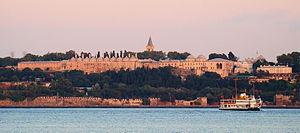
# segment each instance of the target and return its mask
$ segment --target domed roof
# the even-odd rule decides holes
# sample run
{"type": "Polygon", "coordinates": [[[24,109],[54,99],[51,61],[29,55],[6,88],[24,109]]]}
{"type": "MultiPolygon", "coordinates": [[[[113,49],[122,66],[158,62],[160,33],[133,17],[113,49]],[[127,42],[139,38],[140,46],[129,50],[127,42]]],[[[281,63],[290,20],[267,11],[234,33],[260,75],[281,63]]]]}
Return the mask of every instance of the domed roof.
{"type": "Polygon", "coordinates": [[[186,58],[189,59],[194,59],[196,58],[192,55],[190,55],[186,58]]]}
{"type": "Polygon", "coordinates": [[[199,59],[206,59],[206,57],[204,55],[200,55],[196,58],[199,59]]]}
{"type": "Polygon", "coordinates": [[[213,58],[215,59],[210,59],[209,62],[233,62],[231,61],[226,59],[220,58],[213,58]]]}

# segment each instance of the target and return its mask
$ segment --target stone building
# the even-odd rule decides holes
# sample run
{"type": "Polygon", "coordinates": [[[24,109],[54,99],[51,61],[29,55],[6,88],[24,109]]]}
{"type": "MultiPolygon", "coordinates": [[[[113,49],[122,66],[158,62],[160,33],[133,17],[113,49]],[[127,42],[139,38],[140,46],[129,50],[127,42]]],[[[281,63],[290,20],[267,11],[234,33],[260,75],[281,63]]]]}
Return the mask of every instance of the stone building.
{"type": "Polygon", "coordinates": [[[194,70],[197,75],[201,75],[206,72],[215,72],[221,75],[221,77],[225,77],[231,74],[233,70],[234,65],[233,61],[228,60],[219,58],[208,60],[204,57],[206,56],[201,55],[196,58],[194,56],[190,55],[191,56],[188,56],[186,60],[165,60],[159,61],[159,66],[162,67],[170,66],[172,67],[190,70],[194,70]]]}
{"type": "Polygon", "coordinates": [[[269,79],[282,80],[291,81],[292,77],[292,67],[286,66],[261,66],[257,68],[257,71],[262,71],[270,73],[269,74],[269,76],[265,77],[269,79]]]}
{"type": "MultiPolygon", "coordinates": [[[[236,65],[240,69],[239,72],[243,72],[248,71],[253,68],[249,68],[253,64],[240,64],[242,63],[219,58],[208,60],[205,56],[201,55],[196,58],[192,55],[188,56],[186,60],[170,60],[168,59],[164,60],[156,61],[149,59],[138,59],[136,54],[125,54],[121,52],[116,54],[116,56],[114,52],[111,54],[105,53],[103,57],[101,57],[99,52],[96,56],[92,56],[90,53],[86,56],[81,55],[81,56],[76,55],[75,57],[69,60],[57,61],[38,61],[22,62],[18,63],[18,69],[21,70],[28,68],[32,69],[39,68],[45,71],[58,71],[77,70],[81,70],[87,73],[99,73],[104,72],[110,70],[114,71],[118,71],[122,69],[127,69],[132,70],[143,67],[150,68],[154,68],[170,66],[184,70],[191,70],[194,74],[201,75],[206,72],[215,72],[221,75],[221,77],[225,77],[230,75],[234,72],[234,68],[236,65]]],[[[154,45],[150,36],[148,43],[146,47],[146,51],[154,51],[154,45]]]]}
{"type": "Polygon", "coordinates": [[[188,101],[184,100],[175,100],[174,102],[166,101],[161,101],[161,99],[159,98],[148,98],[150,102],[150,106],[201,106],[206,107],[208,105],[207,102],[207,97],[199,97],[196,99],[188,101]]]}
{"type": "Polygon", "coordinates": [[[21,70],[26,69],[24,68],[29,68],[33,70],[36,68],[39,68],[45,71],[63,71],[62,65],[69,61],[29,61],[27,62],[22,62],[18,63],[18,69],[21,70]]]}
{"type": "Polygon", "coordinates": [[[274,99],[275,105],[279,106],[290,105],[292,104],[291,97],[291,96],[284,95],[280,94],[278,94],[274,96],[274,99]]]}
{"type": "Polygon", "coordinates": [[[118,71],[122,69],[127,69],[132,70],[143,67],[152,68],[164,67],[169,66],[186,70],[192,70],[195,74],[200,75],[206,72],[215,72],[221,75],[221,77],[225,77],[233,73],[234,62],[232,61],[217,58],[217,59],[208,60],[200,56],[196,58],[190,55],[186,60],[164,60],[156,61],[149,59],[138,59],[134,56],[121,58],[109,57],[104,58],[100,57],[98,58],[94,57],[90,58],[73,58],[69,60],[57,61],[40,61],[22,62],[18,63],[18,69],[21,70],[28,68],[32,69],[39,68],[45,71],[58,71],[77,70],[81,70],[87,73],[97,73],[104,72],[109,70],[118,71]]]}
{"type": "Polygon", "coordinates": [[[292,72],[292,67],[286,66],[261,66],[257,68],[257,71],[264,71],[269,73],[270,74],[291,74],[292,72]]]}
{"type": "Polygon", "coordinates": [[[240,61],[234,62],[234,67],[235,65],[234,72],[235,73],[251,73],[253,70],[253,62],[251,62],[246,60],[244,61],[240,61]]]}
{"type": "Polygon", "coordinates": [[[156,61],[152,60],[144,59],[146,60],[139,60],[134,56],[129,57],[127,56],[123,58],[110,57],[102,58],[104,57],[95,58],[97,57],[83,58],[79,58],[75,57],[69,60],[57,61],[40,61],[36,62],[34,61],[26,62],[22,62],[18,63],[18,69],[21,70],[28,68],[32,69],[39,68],[45,71],[58,71],[77,70],[81,70],[87,73],[99,73],[111,70],[114,71],[118,71],[121,69],[126,69],[133,70],[140,67],[156,68],[158,67],[158,63],[156,61]]]}

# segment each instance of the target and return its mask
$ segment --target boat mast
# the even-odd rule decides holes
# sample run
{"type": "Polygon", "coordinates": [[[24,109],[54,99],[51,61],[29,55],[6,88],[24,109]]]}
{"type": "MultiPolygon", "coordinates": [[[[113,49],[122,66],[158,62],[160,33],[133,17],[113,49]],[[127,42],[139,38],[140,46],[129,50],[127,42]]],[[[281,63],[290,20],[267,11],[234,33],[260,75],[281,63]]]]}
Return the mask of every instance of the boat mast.
{"type": "Polygon", "coordinates": [[[238,98],[237,93],[237,80],[239,79],[235,78],[234,77],[235,85],[235,98],[237,99],[238,98]]]}
{"type": "Polygon", "coordinates": [[[253,96],[255,96],[255,83],[253,81],[252,86],[253,84],[252,91],[253,96]]]}
{"type": "Polygon", "coordinates": [[[249,81],[252,83],[252,95],[255,96],[255,83],[254,79],[249,81]]]}

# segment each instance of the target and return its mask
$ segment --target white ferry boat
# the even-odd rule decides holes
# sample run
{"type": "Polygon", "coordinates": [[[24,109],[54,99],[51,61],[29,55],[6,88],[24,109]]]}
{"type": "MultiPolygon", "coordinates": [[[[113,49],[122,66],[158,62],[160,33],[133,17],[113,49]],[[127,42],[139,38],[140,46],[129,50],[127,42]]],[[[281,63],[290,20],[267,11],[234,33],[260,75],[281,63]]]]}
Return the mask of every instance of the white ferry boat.
{"type": "Polygon", "coordinates": [[[246,93],[241,93],[240,96],[235,97],[237,98],[227,99],[221,99],[220,101],[220,105],[219,109],[222,110],[244,110],[255,111],[259,111],[262,105],[262,100],[259,98],[255,98],[255,96],[254,95],[250,96],[246,95],[246,93]]]}

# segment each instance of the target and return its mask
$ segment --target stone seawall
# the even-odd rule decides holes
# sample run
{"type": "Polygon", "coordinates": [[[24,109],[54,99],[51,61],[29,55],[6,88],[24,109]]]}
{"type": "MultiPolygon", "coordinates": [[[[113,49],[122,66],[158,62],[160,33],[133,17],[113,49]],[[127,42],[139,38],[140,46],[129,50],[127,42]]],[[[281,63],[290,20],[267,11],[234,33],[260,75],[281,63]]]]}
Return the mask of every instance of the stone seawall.
{"type": "MultiPolygon", "coordinates": [[[[0,107],[138,107],[145,106],[142,99],[104,99],[96,97],[64,97],[50,96],[46,96],[44,97],[38,97],[33,100],[26,100],[18,102],[15,102],[9,99],[4,100],[0,100],[0,107]]],[[[164,102],[159,99],[161,98],[149,98],[149,107],[197,107],[204,107],[208,106],[207,103],[207,98],[205,97],[200,97],[196,99],[191,101],[177,100],[173,101],[175,102],[164,102]]]]}
{"type": "Polygon", "coordinates": [[[38,97],[31,101],[27,100],[22,101],[18,102],[15,102],[11,100],[0,100],[0,107],[70,107],[75,106],[73,107],[98,106],[138,106],[142,105],[142,100],[140,99],[105,99],[93,97],[58,97],[54,96],[52,97],[38,97]]]}

